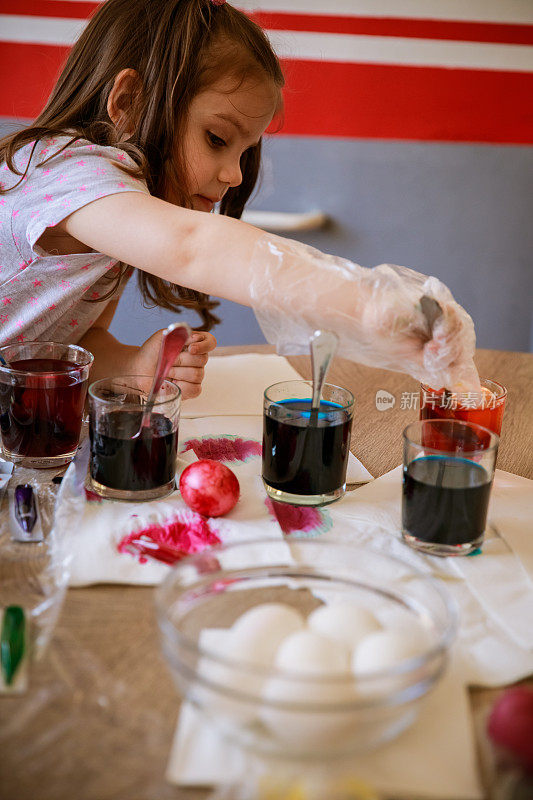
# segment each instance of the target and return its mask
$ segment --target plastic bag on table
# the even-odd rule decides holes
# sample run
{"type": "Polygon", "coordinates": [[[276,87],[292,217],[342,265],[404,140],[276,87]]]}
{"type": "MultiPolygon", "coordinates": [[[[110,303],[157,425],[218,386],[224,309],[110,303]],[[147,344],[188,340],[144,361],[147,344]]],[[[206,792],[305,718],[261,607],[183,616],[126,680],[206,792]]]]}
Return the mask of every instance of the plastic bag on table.
{"type": "Polygon", "coordinates": [[[85,499],[83,485],[79,480],[80,471],[87,468],[88,451],[83,446],[67,470],[60,489],[52,482],[50,472],[15,467],[2,501],[2,513],[0,517],[0,620],[1,626],[0,693],[25,691],[28,684],[28,672],[34,662],[39,660],[47,646],[58,617],[68,584],[70,555],[66,542],[66,533],[81,515],[85,499]],[[56,504],[56,495],[64,499],[56,504]],[[69,509],[68,522],[64,509],[69,509]],[[21,515],[21,501],[25,501],[21,515]],[[57,507],[61,513],[54,513],[57,507]]]}
{"type": "Polygon", "coordinates": [[[251,293],[253,308],[265,336],[281,355],[309,355],[309,337],[318,328],[334,331],[339,337],[338,355],[363,364],[408,373],[425,384],[437,389],[443,387],[458,391],[479,391],[479,378],[473,362],[475,335],[472,319],[454,299],[448,288],[440,281],[405,267],[387,264],[366,268],[342,258],[326,254],[299,242],[265,234],[259,241],[253,253],[251,293]],[[443,311],[430,320],[421,301],[423,295],[436,301],[443,311]]]}

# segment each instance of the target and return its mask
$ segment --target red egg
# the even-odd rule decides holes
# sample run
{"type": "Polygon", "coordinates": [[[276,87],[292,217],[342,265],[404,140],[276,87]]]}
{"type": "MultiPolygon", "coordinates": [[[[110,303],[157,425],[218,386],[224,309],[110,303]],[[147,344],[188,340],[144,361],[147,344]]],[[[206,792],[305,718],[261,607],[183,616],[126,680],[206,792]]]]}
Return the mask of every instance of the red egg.
{"type": "Polygon", "coordinates": [[[492,710],[488,721],[487,730],[492,741],[514,754],[515,758],[528,770],[533,770],[533,690],[525,686],[511,688],[503,692],[496,702],[492,710]]]}
{"type": "Polygon", "coordinates": [[[234,473],[226,466],[220,462],[209,459],[204,459],[193,463],[186,467],[181,474],[179,482],[179,487],[183,500],[192,510],[205,516],[215,517],[224,515],[234,507],[239,499],[240,489],[238,480],[234,473]]]}

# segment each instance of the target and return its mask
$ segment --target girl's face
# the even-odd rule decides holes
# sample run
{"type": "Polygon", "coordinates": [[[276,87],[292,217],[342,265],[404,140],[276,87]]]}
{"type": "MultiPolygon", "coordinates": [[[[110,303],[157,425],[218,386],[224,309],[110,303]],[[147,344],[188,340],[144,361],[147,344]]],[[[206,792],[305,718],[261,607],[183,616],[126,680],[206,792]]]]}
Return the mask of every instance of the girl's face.
{"type": "Polygon", "coordinates": [[[242,180],[240,161],[243,154],[247,149],[258,142],[273,118],[277,105],[277,90],[267,81],[250,80],[243,82],[237,89],[232,78],[221,80],[196,96],[191,104],[184,137],[185,174],[186,188],[191,197],[194,209],[209,212],[222,198],[229,188],[238,186],[242,180]]]}

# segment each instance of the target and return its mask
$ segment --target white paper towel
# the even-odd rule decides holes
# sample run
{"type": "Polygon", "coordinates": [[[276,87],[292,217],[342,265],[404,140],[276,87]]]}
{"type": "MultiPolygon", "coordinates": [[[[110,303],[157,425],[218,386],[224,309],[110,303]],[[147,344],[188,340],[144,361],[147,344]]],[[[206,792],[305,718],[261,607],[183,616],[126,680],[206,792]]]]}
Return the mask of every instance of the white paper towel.
{"type": "Polygon", "coordinates": [[[263,393],[268,386],[282,381],[303,380],[299,374],[283,357],[267,354],[244,354],[246,355],[218,356],[210,358],[206,366],[201,396],[184,402],[182,408],[182,418],[195,418],[207,416],[263,415],[263,393]]]}

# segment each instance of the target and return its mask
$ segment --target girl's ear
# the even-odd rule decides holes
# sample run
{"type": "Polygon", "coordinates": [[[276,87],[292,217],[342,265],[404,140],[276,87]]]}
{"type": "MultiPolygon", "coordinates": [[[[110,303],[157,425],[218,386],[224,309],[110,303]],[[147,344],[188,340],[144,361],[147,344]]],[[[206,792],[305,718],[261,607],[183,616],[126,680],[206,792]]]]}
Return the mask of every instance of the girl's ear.
{"type": "Polygon", "coordinates": [[[137,72],[133,68],[128,68],[120,71],[117,75],[107,101],[107,110],[109,117],[115,126],[120,138],[127,138],[133,135],[135,127],[134,113],[135,107],[135,101],[141,90],[141,83],[137,72]]]}

